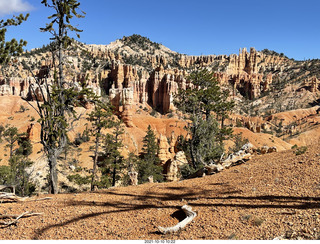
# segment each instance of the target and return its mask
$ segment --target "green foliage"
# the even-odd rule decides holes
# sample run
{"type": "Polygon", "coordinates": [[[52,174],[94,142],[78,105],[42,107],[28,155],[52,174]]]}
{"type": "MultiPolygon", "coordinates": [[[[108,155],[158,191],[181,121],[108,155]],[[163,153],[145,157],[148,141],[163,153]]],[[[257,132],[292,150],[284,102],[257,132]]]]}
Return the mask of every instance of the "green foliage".
{"type": "Polygon", "coordinates": [[[78,12],[80,4],[77,0],[43,0],[41,3],[50,8],[54,9],[56,13],[47,18],[51,20],[51,22],[47,24],[45,28],[41,28],[41,31],[45,32],[49,32],[54,35],[52,39],[63,45],[63,47],[69,46],[72,40],[70,38],[67,34],[68,31],[75,32],[78,38],[80,38],[78,33],[83,31],[70,24],[72,23],[69,21],[74,17],[80,18],[84,18],[85,13],[82,10],[82,14],[79,14],[78,12]],[[54,26],[56,23],[58,26],[58,33],[55,31],[54,26]]]}
{"type": "Polygon", "coordinates": [[[249,142],[250,141],[246,138],[243,138],[242,136],[242,132],[233,136],[233,142],[235,143],[233,147],[231,148],[229,148],[229,153],[231,153],[238,152],[243,146],[249,142]]]}
{"type": "Polygon", "coordinates": [[[210,116],[207,120],[203,120],[195,121],[200,118],[196,117],[192,117],[193,124],[197,124],[197,129],[191,127],[192,132],[192,136],[193,136],[191,140],[193,153],[195,156],[196,160],[199,164],[197,168],[204,165],[208,163],[212,163],[216,160],[220,158],[224,151],[222,142],[220,144],[220,136],[221,130],[217,121],[210,116]]]}
{"type": "Polygon", "coordinates": [[[99,180],[95,182],[95,185],[99,188],[108,188],[112,186],[111,177],[110,178],[109,173],[107,169],[103,170],[102,171],[103,175],[101,176],[99,180]]]}
{"type": "Polygon", "coordinates": [[[112,186],[115,186],[116,182],[121,179],[122,172],[125,167],[125,161],[123,157],[120,152],[120,150],[123,146],[121,136],[124,132],[123,125],[121,121],[111,120],[112,131],[111,133],[107,133],[104,139],[104,143],[103,147],[104,151],[103,153],[104,161],[99,165],[103,176],[106,177],[110,177],[112,186]]]}
{"type": "Polygon", "coordinates": [[[267,55],[275,56],[284,57],[288,59],[289,58],[282,53],[277,53],[276,51],[265,49],[264,48],[261,52],[267,55]]]}
{"type": "Polygon", "coordinates": [[[6,64],[8,64],[11,59],[12,56],[16,56],[22,53],[23,51],[23,47],[27,45],[27,42],[21,39],[19,42],[17,40],[13,39],[9,41],[5,41],[5,35],[7,30],[6,28],[10,26],[17,26],[21,24],[22,22],[26,21],[29,16],[29,14],[25,15],[25,16],[21,14],[18,16],[12,16],[14,17],[5,21],[4,20],[0,20],[0,63],[1,65],[6,64]]]}
{"type": "Polygon", "coordinates": [[[9,148],[10,152],[10,157],[14,156],[13,155],[13,152],[15,144],[18,140],[22,143],[23,139],[26,135],[25,133],[18,133],[18,129],[15,127],[7,126],[3,128],[5,129],[4,130],[2,134],[2,138],[8,143],[4,146],[7,148],[9,148]]]}
{"type": "Polygon", "coordinates": [[[295,151],[296,156],[297,155],[301,155],[305,153],[307,151],[308,147],[306,146],[300,146],[302,147],[297,147],[295,151]]]}
{"type": "Polygon", "coordinates": [[[26,172],[28,171],[26,170],[32,166],[34,162],[31,161],[26,157],[22,155],[17,154],[13,156],[12,156],[9,161],[10,173],[10,180],[9,184],[17,186],[16,187],[16,194],[19,195],[23,196],[30,195],[35,191],[35,186],[33,182],[31,181],[30,177],[30,173],[26,172]]]}
{"type": "Polygon", "coordinates": [[[149,124],[147,131],[147,133],[143,140],[143,146],[141,156],[141,161],[139,161],[138,166],[138,179],[139,183],[144,183],[148,181],[148,176],[153,176],[154,181],[161,182],[163,181],[162,171],[162,167],[160,165],[160,160],[158,156],[159,147],[157,142],[156,137],[150,125],[149,124]]]}
{"type": "Polygon", "coordinates": [[[222,91],[213,73],[205,69],[195,71],[190,74],[189,78],[193,85],[184,90],[180,89],[175,97],[174,103],[181,111],[189,115],[189,120],[192,122],[185,126],[190,135],[190,139],[184,142],[184,147],[186,154],[190,157],[193,168],[197,169],[208,163],[213,163],[214,160],[220,158],[220,157],[224,151],[223,141],[229,138],[232,134],[232,128],[224,126],[224,121],[228,118],[229,112],[234,108],[234,101],[228,101],[228,91],[222,91]],[[215,117],[214,119],[212,113],[213,113],[215,117]]]}
{"type": "Polygon", "coordinates": [[[19,112],[23,113],[24,112],[28,110],[29,110],[29,109],[22,105],[21,104],[19,112]]]}
{"type": "Polygon", "coordinates": [[[152,109],[152,111],[150,113],[151,116],[156,117],[157,115],[157,111],[154,109],[152,109]]]}
{"type": "MultiPolygon", "coordinates": [[[[87,88],[86,80],[81,83],[81,89],[77,88],[73,82],[66,80],[65,75],[66,62],[65,53],[70,46],[73,40],[67,35],[71,32],[75,32],[78,37],[81,30],[71,25],[71,20],[73,17],[80,18],[85,17],[78,13],[80,3],[75,0],[43,0],[41,3],[54,10],[54,14],[48,17],[50,21],[45,28],[41,28],[41,31],[48,32],[52,34],[50,49],[56,61],[54,64],[54,78],[52,84],[48,83],[36,78],[36,85],[39,87],[43,102],[41,104],[36,95],[37,109],[30,103],[30,105],[37,111],[40,118],[38,121],[41,126],[41,142],[48,160],[49,170],[49,192],[54,194],[58,193],[57,159],[65,148],[68,141],[67,133],[72,127],[72,123],[78,119],[75,107],[82,106],[91,99],[95,99],[93,92],[87,88]]],[[[35,90],[31,88],[33,94],[36,94],[35,90]]]]}
{"type": "Polygon", "coordinates": [[[195,170],[199,169],[205,165],[209,163],[214,163],[214,161],[220,158],[224,151],[224,144],[220,142],[220,130],[218,122],[210,116],[209,116],[208,120],[203,120],[197,116],[191,116],[191,122],[186,128],[192,136],[189,140],[182,137],[179,138],[179,146],[182,150],[186,152],[187,157],[192,163],[193,169],[195,170]]]}
{"type": "Polygon", "coordinates": [[[187,179],[189,175],[190,175],[196,172],[196,168],[195,170],[190,164],[186,164],[184,165],[180,168],[180,172],[182,179],[187,179]]]}
{"type": "Polygon", "coordinates": [[[91,181],[91,176],[84,176],[84,177],[78,174],[74,174],[76,175],[69,175],[68,174],[67,179],[70,181],[75,183],[80,186],[87,184],[89,184],[91,181]]]}
{"type": "Polygon", "coordinates": [[[151,48],[149,47],[154,47],[156,49],[160,49],[160,44],[155,42],[150,41],[150,39],[146,37],[142,37],[142,36],[137,34],[133,34],[133,35],[126,37],[125,35],[122,39],[122,40],[124,43],[126,45],[134,49],[136,47],[138,47],[142,49],[143,50],[148,50],[151,48]]]}
{"type": "Polygon", "coordinates": [[[17,141],[19,146],[16,150],[15,153],[19,155],[23,155],[23,156],[27,157],[32,154],[33,147],[31,143],[30,139],[27,139],[25,133],[21,133],[23,134],[19,134],[19,137],[17,141]]]}
{"type": "Polygon", "coordinates": [[[17,127],[5,127],[1,126],[0,131],[2,132],[1,137],[8,143],[4,146],[10,149],[9,166],[5,166],[1,167],[0,172],[0,184],[15,185],[16,187],[16,194],[24,196],[29,195],[34,192],[35,188],[34,184],[30,178],[30,173],[28,173],[28,169],[34,163],[27,158],[32,152],[32,145],[29,139],[27,139],[25,133],[18,133],[17,127]],[[16,144],[19,146],[16,149],[16,144]]]}
{"type": "Polygon", "coordinates": [[[94,153],[93,164],[92,180],[91,185],[91,190],[94,190],[94,187],[97,181],[96,177],[97,171],[97,165],[98,155],[100,151],[101,141],[105,140],[105,136],[102,132],[103,129],[111,128],[114,124],[112,118],[112,107],[110,103],[111,102],[104,102],[101,100],[96,101],[96,102],[94,110],[91,112],[87,118],[92,124],[92,128],[90,133],[95,139],[94,153]]]}
{"type": "Polygon", "coordinates": [[[0,166],[0,184],[3,185],[10,185],[12,183],[11,180],[11,170],[10,166],[6,166],[2,165],[4,166],[0,166]]]}
{"type": "Polygon", "coordinates": [[[81,135],[81,133],[77,133],[77,134],[74,140],[73,144],[77,146],[81,145],[82,143],[90,141],[89,131],[86,128],[82,133],[81,135]]]}
{"type": "Polygon", "coordinates": [[[182,112],[190,114],[199,115],[203,114],[204,115],[209,116],[211,111],[216,114],[216,119],[220,120],[224,120],[228,117],[228,113],[234,106],[234,102],[227,99],[229,94],[228,90],[222,91],[217,80],[214,76],[214,73],[207,70],[208,69],[195,70],[197,71],[192,72],[188,78],[192,83],[194,87],[190,87],[186,89],[180,89],[175,97],[174,103],[182,112]]]}

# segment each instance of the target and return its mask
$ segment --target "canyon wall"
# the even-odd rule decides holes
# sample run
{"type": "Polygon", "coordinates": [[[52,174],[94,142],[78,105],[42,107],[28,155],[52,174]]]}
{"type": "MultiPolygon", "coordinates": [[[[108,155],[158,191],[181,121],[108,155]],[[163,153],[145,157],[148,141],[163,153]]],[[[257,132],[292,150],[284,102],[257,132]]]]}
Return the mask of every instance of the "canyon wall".
{"type": "MultiPolygon", "coordinates": [[[[170,68],[166,68],[161,64],[165,61],[156,64],[159,65],[149,73],[142,69],[139,69],[135,66],[123,64],[120,60],[113,60],[108,78],[105,80],[105,84],[110,84],[107,87],[111,99],[119,114],[127,121],[130,116],[128,110],[134,109],[139,104],[143,106],[147,103],[155,109],[164,114],[175,109],[173,103],[174,95],[179,89],[185,89],[191,85],[190,81],[187,79],[188,73],[187,69],[170,68]],[[125,89],[125,93],[130,93],[130,99],[124,100],[123,93],[125,89]],[[122,103],[122,108],[118,105],[122,103]],[[130,103],[130,106],[126,104],[130,103]]],[[[273,78],[272,73],[265,73],[264,71],[276,65],[281,65],[285,60],[281,57],[271,59],[262,53],[258,52],[252,47],[248,53],[245,48],[240,50],[239,55],[232,55],[228,56],[224,55],[217,56],[213,55],[209,56],[189,56],[181,55],[179,62],[180,67],[191,67],[195,65],[213,70],[212,65],[218,66],[225,63],[225,71],[216,71],[214,74],[222,86],[227,86],[231,87],[231,95],[240,94],[250,99],[258,98],[262,92],[268,91],[273,78]]]]}

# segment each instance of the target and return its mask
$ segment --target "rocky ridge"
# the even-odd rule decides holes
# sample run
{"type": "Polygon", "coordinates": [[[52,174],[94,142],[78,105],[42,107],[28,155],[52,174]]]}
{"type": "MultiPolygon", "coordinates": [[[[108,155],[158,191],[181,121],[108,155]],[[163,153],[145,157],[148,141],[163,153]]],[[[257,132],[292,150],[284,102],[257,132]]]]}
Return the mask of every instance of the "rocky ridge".
{"type": "MultiPolygon", "coordinates": [[[[80,82],[86,79],[89,86],[98,94],[108,94],[119,112],[130,127],[130,114],[135,110],[136,106],[144,106],[148,104],[154,109],[164,114],[174,110],[173,102],[173,96],[179,88],[183,89],[191,85],[187,78],[190,71],[198,67],[205,67],[214,71],[217,78],[220,82],[238,102],[238,112],[245,113],[244,107],[253,106],[253,102],[247,102],[249,106],[243,106],[244,102],[263,98],[267,95],[270,105],[272,95],[276,96],[288,87],[295,85],[292,92],[302,93],[309,90],[311,99],[301,104],[294,104],[291,109],[301,108],[318,99],[317,92],[320,85],[316,78],[320,76],[316,71],[320,64],[317,60],[300,62],[289,59],[282,54],[278,54],[269,50],[257,51],[251,47],[249,53],[246,48],[240,49],[239,54],[225,55],[190,56],[174,52],[160,44],[151,41],[147,38],[134,35],[117,40],[109,45],[87,45],[77,42],[68,53],[69,68],[70,72],[69,80],[73,82],[80,82]]],[[[51,70],[52,63],[47,46],[27,53],[15,59],[11,66],[7,67],[0,78],[0,95],[18,95],[32,100],[31,89],[35,77],[41,78],[53,77],[51,70]]],[[[290,95],[279,94],[287,101],[283,103],[290,107],[290,95]]],[[[262,106],[256,106],[261,110],[262,106]]]]}
{"type": "MultiPolygon", "coordinates": [[[[181,166],[181,162],[186,163],[185,157],[175,150],[176,137],[186,132],[181,124],[178,130],[177,121],[181,119],[175,111],[173,103],[173,96],[180,89],[185,89],[192,85],[188,79],[188,74],[197,67],[206,67],[213,71],[222,86],[230,91],[230,95],[235,100],[237,105],[235,113],[227,123],[235,127],[235,131],[243,132],[257,149],[267,144],[271,147],[276,146],[279,151],[291,148],[294,144],[305,145],[308,131],[319,131],[319,122],[318,115],[319,107],[305,108],[316,104],[319,97],[319,85],[317,69],[320,65],[317,60],[300,62],[289,59],[282,54],[278,54],[267,50],[257,51],[251,47],[249,53],[246,48],[240,49],[239,54],[225,55],[191,56],[176,53],[165,47],[140,36],[130,36],[116,41],[108,45],[85,45],[78,42],[68,54],[69,63],[67,67],[69,81],[77,84],[85,81],[98,95],[109,96],[118,116],[123,120],[127,127],[125,138],[126,147],[125,154],[132,152],[139,152],[147,123],[154,124],[159,139],[160,149],[159,157],[168,181],[178,181],[177,169],[181,166]],[[168,119],[163,125],[165,129],[159,128],[160,122],[149,119],[152,113],[161,120],[168,119]],[[168,120],[169,116],[173,116],[172,121],[168,120]],[[167,143],[169,137],[171,144],[167,143]],[[244,127],[249,130],[239,129],[244,127]]],[[[35,76],[41,80],[47,78],[50,84],[53,76],[51,69],[52,62],[45,46],[44,48],[28,52],[18,58],[8,67],[4,67],[0,83],[0,96],[18,96],[31,100],[35,99],[30,90],[36,90],[36,96],[41,99],[41,95],[34,83],[35,76]]],[[[35,121],[23,125],[32,140],[37,141],[39,128],[35,121]]]]}

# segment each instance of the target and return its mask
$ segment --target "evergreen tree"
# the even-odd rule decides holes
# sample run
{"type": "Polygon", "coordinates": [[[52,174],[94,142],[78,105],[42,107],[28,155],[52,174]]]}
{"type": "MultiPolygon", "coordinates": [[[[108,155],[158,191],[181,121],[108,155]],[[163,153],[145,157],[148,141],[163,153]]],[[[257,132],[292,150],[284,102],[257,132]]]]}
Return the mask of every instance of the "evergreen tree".
{"type": "Polygon", "coordinates": [[[15,144],[18,140],[20,135],[19,136],[18,129],[15,127],[7,127],[4,132],[3,135],[3,137],[7,143],[6,146],[8,149],[9,147],[9,157],[11,158],[13,155],[13,151],[15,144]]]}
{"type": "Polygon", "coordinates": [[[29,14],[24,15],[20,14],[19,16],[12,16],[14,17],[5,21],[4,20],[0,20],[0,65],[8,64],[12,56],[15,56],[22,53],[23,51],[23,47],[27,45],[27,42],[21,39],[19,42],[15,39],[8,41],[5,40],[6,30],[7,32],[7,27],[12,26],[17,26],[28,19],[29,15],[29,14]]]}
{"type": "Polygon", "coordinates": [[[41,31],[51,33],[53,42],[50,46],[52,53],[54,67],[54,78],[52,84],[49,84],[47,80],[42,80],[36,79],[36,87],[41,91],[43,103],[40,102],[33,87],[30,88],[37,100],[37,108],[30,104],[38,113],[40,118],[39,120],[41,127],[40,138],[48,161],[49,169],[49,192],[54,194],[58,193],[57,159],[62,152],[68,142],[67,133],[72,127],[72,122],[78,119],[75,109],[75,106],[83,105],[85,98],[89,99],[92,94],[86,87],[85,81],[81,85],[81,89],[76,88],[72,80],[68,81],[65,76],[65,68],[67,64],[65,53],[73,40],[69,37],[68,32],[76,32],[78,38],[80,30],[71,25],[70,21],[75,17],[80,18],[85,16],[78,14],[80,4],[75,0],[43,0],[41,3],[48,7],[53,9],[55,13],[47,18],[51,20],[41,31]]]}
{"type": "Polygon", "coordinates": [[[205,69],[193,71],[188,78],[192,82],[192,86],[184,90],[180,88],[175,97],[174,103],[181,111],[189,115],[191,122],[186,127],[186,128],[190,135],[189,139],[183,141],[188,144],[183,147],[188,149],[187,153],[190,157],[193,168],[197,169],[208,163],[212,162],[223,154],[223,141],[231,136],[232,132],[231,128],[225,126],[224,122],[234,105],[234,101],[228,101],[228,91],[222,91],[213,73],[205,69]]]}
{"type": "Polygon", "coordinates": [[[32,152],[32,145],[30,141],[26,136],[26,133],[18,133],[17,127],[7,127],[2,134],[2,138],[7,142],[6,147],[10,149],[9,166],[1,166],[0,173],[0,184],[14,185],[16,188],[16,194],[23,196],[32,194],[31,193],[36,189],[30,178],[30,174],[28,170],[33,163],[28,157],[32,152]]]}
{"type": "Polygon", "coordinates": [[[120,175],[125,166],[125,161],[123,157],[120,152],[120,149],[123,147],[121,135],[124,133],[123,125],[121,121],[118,121],[112,120],[111,124],[112,128],[112,133],[107,133],[105,138],[104,147],[104,155],[105,159],[102,165],[101,166],[102,173],[105,177],[110,176],[112,180],[110,185],[114,186],[119,179],[120,181],[120,175]]]}
{"type": "Polygon", "coordinates": [[[160,165],[160,160],[158,157],[159,145],[158,145],[156,137],[153,130],[152,130],[150,125],[149,124],[147,131],[147,133],[143,140],[143,146],[141,156],[142,160],[139,162],[138,167],[138,179],[140,183],[144,183],[148,181],[148,176],[153,176],[154,181],[158,181],[159,182],[163,181],[162,170],[163,170],[161,166],[160,165]]]}
{"type": "Polygon", "coordinates": [[[91,184],[91,191],[93,191],[94,187],[97,183],[97,172],[98,168],[97,165],[101,144],[105,139],[103,134],[101,130],[109,128],[113,125],[111,118],[112,114],[112,110],[111,105],[110,103],[98,102],[97,103],[94,109],[89,115],[87,119],[91,122],[92,122],[92,126],[91,135],[94,136],[95,140],[94,154],[93,163],[92,179],[91,184]]]}

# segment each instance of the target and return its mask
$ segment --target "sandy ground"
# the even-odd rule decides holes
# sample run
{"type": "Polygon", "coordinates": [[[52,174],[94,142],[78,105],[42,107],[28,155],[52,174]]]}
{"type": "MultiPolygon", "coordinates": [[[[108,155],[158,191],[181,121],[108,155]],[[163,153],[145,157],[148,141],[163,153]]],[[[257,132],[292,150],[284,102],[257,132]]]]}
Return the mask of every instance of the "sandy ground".
{"type": "Polygon", "coordinates": [[[317,239],[320,235],[319,223],[320,219],[320,146],[309,146],[306,153],[298,156],[291,150],[257,156],[245,163],[231,168],[217,174],[200,178],[161,184],[151,183],[135,186],[114,188],[92,193],[82,193],[51,195],[52,200],[14,203],[3,201],[0,205],[0,214],[20,214],[26,211],[43,213],[43,215],[20,219],[16,226],[12,226],[0,229],[0,239],[61,239],[65,240],[98,239],[118,239],[122,240],[149,239],[163,239],[167,240],[176,239],[184,240],[205,239],[272,239],[281,236],[293,239],[301,238],[306,239],[317,239]],[[179,209],[185,204],[189,204],[199,215],[186,228],[174,234],[163,235],[158,232],[157,226],[170,226],[175,224],[184,217],[179,209]]]}

